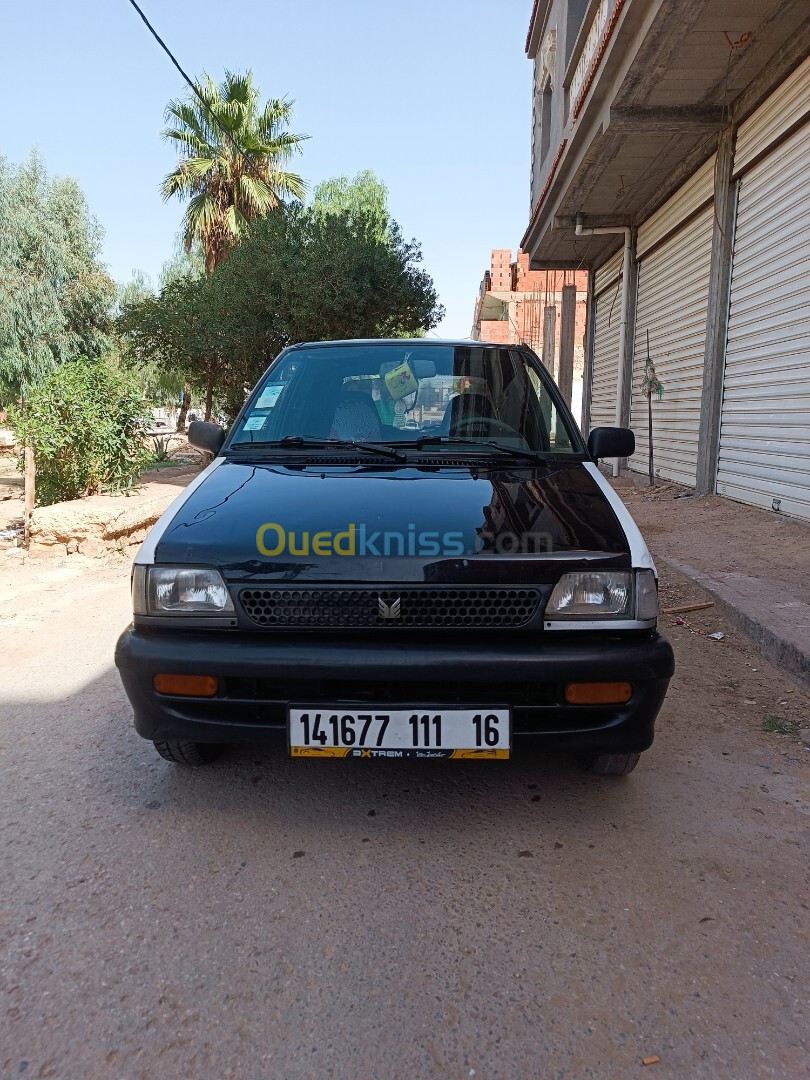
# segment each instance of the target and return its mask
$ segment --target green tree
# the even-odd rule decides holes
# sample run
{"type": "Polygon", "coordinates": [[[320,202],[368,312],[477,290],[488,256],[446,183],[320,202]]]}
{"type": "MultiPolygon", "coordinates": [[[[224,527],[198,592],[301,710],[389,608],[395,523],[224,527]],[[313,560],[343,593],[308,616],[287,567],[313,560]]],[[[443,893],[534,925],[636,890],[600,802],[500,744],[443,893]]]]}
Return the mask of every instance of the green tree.
{"type": "Polygon", "coordinates": [[[148,296],[124,306],[118,321],[119,330],[126,341],[128,358],[156,384],[169,389],[177,396],[182,393],[183,398],[177,426],[182,431],[193,394],[203,396],[206,420],[211,417],[215,388],[223,389],[234,369],[229,349],[235,336],[234,330],[228,323],[228,312],[223,309],[221,291],[211,278],[189,274],[174,277],[167,281],[157,296],[148,296]]]}
{"type": "Polygon", "coordinates": [[[122,316],[124,311],[155,299],[155,292],[150,280],[142,271],[135,270],[129,281],[118,285],[115,308],[117,332],[115,350],[117,356],[126,365],[132,367],[140,382],[145,403],[149,406],[175,406],[180,399],[186,386],[183,372],[177,370],[173,364],[163,362],[161,357],[157,354],[132,365],[128,362],[132,359],[130,354],[129,343],[122,334],[123,325],[122,316]]]}
{"type": "Polygon", "coordinates": [[[294,203],[254,223],[240,244],[210,276],[179,276],[165,285],[158,296],[124,308],[119,324],[129,343],[130,355],[141,365],[157,358],[185,376],[190,384],[204,389],[207,416],[215,396],[233,416],[244,401],[245,386],[251,387],[282,347],[298,341],[360,337],[417,336],[436,325],[443,315],[432,280],[422,268],[419,244],[405,242],[396,223],[388,217],[383,234],[378,206],[349,205],[325,207],[316,208],[294,203]]]}
{"type": "Polygon", "coordinates": [[[206,272],[210,274],[225,258],[245,232],[249,223],[271,212],[287,197],[303,198],[306,186],[299,175],[284,169],[294,154],[299,152],[306,136],[291,134],[286,128],[292,118],[292,101],[271,98],[261,107],[259,89],[254,85],[251,71],[244,76],[227,72],[219,87],[207,74],[196,83],[197,93],[169,103],[166,112],[167,127],[162,136],[177,146],[181,158],[176,169],[166,177],[161,188],[165,200],[175,196],[189,200],[184,216],[184,239],[187,252],[198,244],[203,254],[206,272]]]}
{"type": "MultiPolygon", "coordinates": [[[[175,401],[180,400],[180,407],[177,417],[176,430],[180,432],[185,431],[187,416],[192,404],[192,393],[199,392],[200,387],[195,378],[195,368],[180,371],[172,365],[152,365],[160,374],[160,385],[171,392],[175,401]]],[[[179,280],[195,280],[203,277],[205,273],[205,261],[199,245],[195,245],[187,252],[182,235],[178,238],[174,255],[163,265],[160,277],[160,285],[162,289],[179,280]]],[[[210,410],[206,420],[210,417],[210,410]]]]}
{"type": "Polygon", "coordinates": [[[74,179],[49,179],[40,158],[33,154],[28,161],[16,167],[0,157],[0,395],[9,401],[25,394],[57,365],[81,356],[97,357],[109,346],[110,319],[115,287],[99,260],[102,231],[89,214],[83,195],[74,179]]]}
{"type": "Polygon", "coordinates": [[[313,218],[319,222],[331,215],[353,222],[361,229],[370,229],[373,235],[382,241],[389,237],[391,218],[388,206],[388,189],[371,170],[364,170],[351,179],[341,176],[324,181],[315,187],[310,205],[313,218]]]}
{"type": "Polygon", "coordinates": [[[41,505],[103,491],[119,491],[131,488],[149,459],[137,421],[143,407],[140,388],[132,374],[123,371],[110,358],[90,359],[80,357],[61,364],[32,388],[22,410],[11,408],[9,418],[19,442],[34,449],[36,464],[36,498],[41,505]]]}
{"type": "Polygon", "coordinates": [[[295,205],[258,222],[245,240],[213,277],[222,303],[227,297],[232,324],[245,327],[245,337],[254,351],[258,339],[265,343],[261,351],[263,361],[271,358],[283,345],[306,340],[416,335],[438,324],[443,314],[431,277],[420,266],[422,253],[416,241],[406,242],[396,222],[389,220],[385,237],[381,236],[379,214],[356,206],[325,214],[295,205]]]}
{"type": "Polygon", "coordinates": [[[123,308],[138,302],[155,294],[149,276],[140,270],[134,270],[128,282],[116,284],[115,305],[115,316],[119,315],[123,308]]]}

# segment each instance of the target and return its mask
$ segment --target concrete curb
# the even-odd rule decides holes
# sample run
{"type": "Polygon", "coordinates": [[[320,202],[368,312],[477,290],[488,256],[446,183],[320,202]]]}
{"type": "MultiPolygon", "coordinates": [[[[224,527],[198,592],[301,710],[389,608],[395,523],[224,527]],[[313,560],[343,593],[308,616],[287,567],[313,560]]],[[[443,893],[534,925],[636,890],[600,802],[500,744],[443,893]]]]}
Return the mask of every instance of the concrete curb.
{"type": "Polygon", "coordinates": [[[774,594],[760,581],[735,572],[712,577],[697,569],[672,558],[658,555],[660,561],[668,564],[711,594],[720,612],[760,650],[764,656],[793,676],[805,687],[810,689],[810,606],[799,600],[787,600],[774,594]]]}

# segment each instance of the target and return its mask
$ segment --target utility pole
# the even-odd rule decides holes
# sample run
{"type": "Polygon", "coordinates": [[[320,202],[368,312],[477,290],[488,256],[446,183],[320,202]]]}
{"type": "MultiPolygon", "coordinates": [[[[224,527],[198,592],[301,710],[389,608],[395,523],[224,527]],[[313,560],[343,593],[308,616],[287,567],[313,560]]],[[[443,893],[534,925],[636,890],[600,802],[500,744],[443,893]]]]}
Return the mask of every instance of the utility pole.
{"type": "Polygon", "coordinates": [[[23,526],[23,542],[25,547],[29,547],[31,524],[31,518],[35,503],[35,483],[36,475],[34,451],[30,446],[25,446],[24,451],[24,503],[23,526]]]}

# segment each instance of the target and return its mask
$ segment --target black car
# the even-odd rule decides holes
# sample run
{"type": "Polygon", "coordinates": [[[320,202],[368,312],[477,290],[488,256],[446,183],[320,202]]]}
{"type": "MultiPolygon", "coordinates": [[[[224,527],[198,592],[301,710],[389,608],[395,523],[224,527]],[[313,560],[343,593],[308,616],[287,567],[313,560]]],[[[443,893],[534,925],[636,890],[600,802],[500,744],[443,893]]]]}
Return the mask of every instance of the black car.
{"type": "Polygon", "coordinates": [[[586,446],[554,383],[536,356],[524,346],[397,339],[300,344],[281,352],[250,396],[227,437],[216,424],[192,423],[188,439],[214,458],[156,523],[134,561],[133,622],[117,643],[116,662],[135,714],[135,727],[169,761],[194,765],[210,760],[224,743],[282,739],[295,757],[504,759],[530,745],[576,752],[598,773],[627,774],[649,746],[673,668],[673,651],[656,629],[658,603],[656,570],[632,517],[598,469],[596,459],[631,454],[633,433],[617,428],[595,429],[586,446]]]}

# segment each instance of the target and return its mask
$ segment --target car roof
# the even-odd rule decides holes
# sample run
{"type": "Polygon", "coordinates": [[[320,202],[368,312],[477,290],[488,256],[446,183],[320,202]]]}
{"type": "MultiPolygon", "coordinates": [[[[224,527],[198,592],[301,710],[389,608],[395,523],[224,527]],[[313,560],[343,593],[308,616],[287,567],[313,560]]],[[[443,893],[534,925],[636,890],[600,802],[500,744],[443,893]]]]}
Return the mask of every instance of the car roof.
{"type": "Polygon", "coordinates": [[[436,338],[379,338],[314,341],[297,343],[287,348],[291,350],[357,345],[366,346],[376,345],[407,346],[427,345],[460,346],[467,347],[472,346],[493,347],[497,344],[473,339],[436,338]]]}

